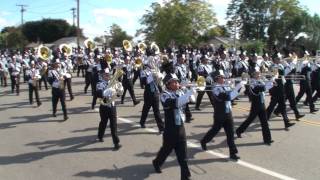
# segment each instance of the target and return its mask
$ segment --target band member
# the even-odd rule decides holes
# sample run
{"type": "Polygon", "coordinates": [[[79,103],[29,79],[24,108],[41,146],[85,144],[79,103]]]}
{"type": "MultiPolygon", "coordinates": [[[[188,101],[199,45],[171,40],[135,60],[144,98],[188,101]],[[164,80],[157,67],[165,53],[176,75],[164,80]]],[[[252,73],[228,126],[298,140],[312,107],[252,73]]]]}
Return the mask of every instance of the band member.
{"type": "MultiPolygon", "coordinates": [[[[296,106],[295,94],[294,93],[293,80],[289,79],[284,80],[286,81],[284,85],[285,92],[285,96],[289,101],[291,109],[293,110],[296,118],[296,120],[298,120],[303,117],[305,116],[303,115],[301,115],[298,110],[296,106]]],[[[296,72],[295,64],[294,63],[292,58],[294,57],[291,54],[287,54],[293,57],[287,58],[287,62],[283,62],[284,68],[284,73],[286,77],[290,77],[290,75],[294,75],[296,72]]],[[[274,112],[274,113],[277,117],[280,113],[280,106],[278,105],[274,112]]]]}
{"type": "MultiPolygon", "coordinates": [[[[188,70],[186,65],[185,64],[185,56],[184,54],[180,54],[178,57],[176,66],[175,71],[180,83],[187,83],[189,82],[188,77],[188,70]]],[[[191,122],[193,120],[191,112],[189,107],[189,103],[187,103],[185,108],[186,118],[186,122],[191,122]]]]}
{"type": "Polygon", "coordinates": [[[201,141],[201,146],[203,150],[207,150],[206,144],[212,140],[218,133],[223,126],[227,137],[227,142],[229,147],[230,157],[231,159],[236,160],[240,158],[237,154],[238,152],[237,148],[234,142],[234,129],[233,131],[234,126],[232,113],[231,106],[231,101],[239,94],[238,90],[242,87],[242,83],[237,84],[237,86],[233,90],[229,87],[224,85],[224,76],[220,74],[215,77],[217,85],[213,87],[212,92],[214,100],[213,99],[214,115],[214,124],[202,139],[201,141]]]}
{"type": "MultiPolygon", "coordinates": [[[[203,76],[205,78],[213,71],[212,69],[212,65],[208,64],[209,57],[203,56],[201,58],[201,63],[198,68],[198,74],[199,76],[203,76]]],[[[210,90],[211,88],[206,87],[205,91],[198,91],[198,96],[197,96],[195,109],[198,110],[200,110],[200,106],[203,96],[205,93],[206,92],[210,100],[210,101],[212,105],[212,100],[213,100],[212,96],[212,92],[207,90],[210,90]]]]}
{"type": "MultiPolygon", "coordinates": [[[[315,109],[315,106],[312,100],[312,96],[311,79],[311,74],[312,68],[311,70],[311,65],[308,60],[304,60],[303,63],[302,68],[300,74],[305,76],[305,78],[304,80],[300,80],[300,89],[296,97],[296,102],[298,103],[305,92],[306,94],[306,101],[309,105],[310,113],[314,113],[318,111],[319,110],[315,109]]],[[[307,51],[306,54],[307,55],[309,55],[307,51]]]]}
{"type": "Polygon", "coordinates": [[[1,86],[2,86],[6,87],[7,85],[7,80],[8,74],[9,74],[7,61],[5,57],[3,56],[5,55],[1,55],[0,64],[0,74],[1,86]]]}
{"type": "Polygon", "coordinates": [[[153,56],[149,56],[147,61],[145,61],[146,70],[141,71],[142,84],[143,83],[145,87],[144,92],[144,99],[145,99],[142,111],[140,122],[141,128],[145,128],[145,122],[147,118],[150,109],[152,106],[153,110],[155,119],[160,133],[163,132],[164,126],[163,122],[160,115],[159,104],[159,98],[160,92],[158,86],[157,77],[157,73],[154,72],[154,67],[152,67],[153,56]]]}
{"type": "Polygon", "coordinates": [[[44,61],[40,59],[39,58],[38,68],[40,71],[41,79],[39,81],[39,90],[41,90],[42,82],[43,80],[45,87],[45,89],[48,90],[47,82],[48,70],[48,64],[44,61]]]}
{"type": "Polygon", "coordinates": [[[279,53],[276,53],[273,58],[274,63],[271,67],[275,74],[278,74],[275,81],[275,85],[271,88],[269,92],[271,96],[271,100],[267,109],[267,119],[269,120],[272,113],[276,105],[278,104],[280,113],[282,115],[286,131],[290,126],[294,125],[294,123],[290,123],[287,114],[286,110],[285,97],[284,85],[285,81],[284,72],[284,68],[282,64],[280,64],[280,60],[281,56],[279,53]]]}
{"type": "Polygon", "coordinates": [[[130,62],[130,58],[128,55],[125,59],[124,57],[124,63],[122,69],[124,71],[124,75],[122,79],[122,84],[124,88],[124,91],[121,97],[121,104],[125,103],[124,102],[124,100],[127,90],[128,90],[131,97],[134,105],[136,105],[140,103],[140,101],[136,100],[135,93],[134,94],[134,89],[132,80],[133,70],[132,64],[130,62]]]}
{"type": "Polygon", "coordinates": [[[253,79],[249,82],[250,84],[248,90],[251,102],[251,107],[250,112],[248,117],[240,126],[236,131],[237,137],[241,139],[241,135],[255,119],[258,115],[262,129],[263,140],[265,144],[269,145],[274,141],[271,139],[271,135],[269,127],[267,120],[267,117],[265,103],[265,91],[268,91],[272,86],[272,81],[270,81],[266,83],[261,80],[261,76],[259,71],[256,71],[253,75],[253,79]]]}
{"type": "Polygon", "coordinates": [[[315,92],[317,93],[313,96],[312,101],[314,102],[318,101],[317,100],[320,96],[320,65],[318,61],[313,67],[312,80],[311,79],[313,92],[317,91],[315,92]]]}
{"type": "MultiPolygon", "coordinates": [[[[92,80],[91,84],[93,93],[93,97],[91,107],[91,109],[94,109],[96,104],[96,101],[98,97],[97,96],[97,91],[96,87],[100,79],[99,80],[100,74],[99,76],[101,69],[102,71],[102,67],[100,63],[100,59],[99,58],[101,57],[97,57],[96,59],[95,57],[95,61],[93,66],[92,75],[92,80]]],[[[98,56],[100,56],[99,54],[98,56]]]]}
{"type": "MultiPolygon", "coordinates": [[[[94,56],[93,58],[94,54],[92,53],[91,52],[88,56],[87,60],[86,58],[86,63],[85,63],[87,67],[85,75],[85,84],[84,93],[87,94],[87,90],[89,86],[90,84],[91,86],[92,80],[92,74],[94,63],[94,56]]],[[[93,91],[92,90],[92,95],[93,95],[93,91]]],[[[91,88],[92,89],[92,85],[91,88]]]]}
{"type": "Polygon", "coordinates": [[[97,87],[97,96],[102,99],[101,102],[99,110],[101,120],[99,124],[98,134],[98,138],[100,142],[101,142],[105,141],[103,139],[108,121],[109,119],[110,121],[110,128],[113,141],[114,145],[114,150],[117,150],[122,146],[118,143],[120,142],[117,133],[117,115],[116,106],[114,100],[114,96],[119,95],[112,87],[108,87],[108,86],[110,82],[110,72],[108,68],[106,68],[103,72],[101,81],[98,82],[97,87]]]}
{"type": "Polygon", "coordinates": [[[33,61],[30,62],[31,66],[29,70],[27,70],[26,75],[26,80],[28,81],[29,87],[29,100],[30,104],[33,104],[33,91],[35,94],[36,99],[37,103],[38,108],[42,103],[40,101],[38,87],[38,82],[41,77],[39,69],[36,69],[35,62],[33,61]]]}
{"type": "Polygon", "coordinates": [[[174,148],[180,167],[181,171],[181,179],[184,180],[190,179],[191,175],[188,167],[187,160],[187,154],[186,135],[184,126],[185,114],[183,113],[185,105],[189,102],[190,96],[194,93],[193,90],[189,90],[185,93],[179,89],[179,83],[177,78],[170,75],[164,79],[166,86],[167,90],[163,92],[161,96],[161,100],[163,107],[165,115],[165,127],[163,135],[163,143],[161,148],[156,157],[152,162],[154,168],[157,173],[161,173],[161,167],[165,161],[174,148]]]}
{"type": "Polygon", "coordinates": [[[11,81],[11,92],[14,93],[14,89],[16,88],[16,92],[18,96],[19,95],[20,79],[20,75],[21,67],[20,63],[18,63],[15,56],[12,57],[12,61],[9,65],[9,69],[11,81]]]}
{"type": "MultiPolygon", "coordinates": [[[[142,69],[142,64],[141,66],[137,65],[135,65],[133,69],[133,74],[134,74],[132,82],[133,84],[133,86],[138,78],[139,78],[140,82],[140,86],[142,90],[144,88],[142,83],[141,81],[141,77],[140,77],[142,69]]],[[[144,56],[140,51],[136,52],[138,53],[136,57],[134,58],[140,58],[143,63],[144,59],[144,56]]]]}
{"type": "Polygon", "coordinates": [[[69,59],[67,55],[64,55],[64,60],[65,61],[61,62],[61,69],[63,73],[63,75],[65,78],[64,82],[64,86],[67,86],[68,91],[70,98],[71,102],[74,98],[74,96],[72,92],[72,76],[71,72],[73,68],[72,62],[71,59],[69,59]]]}
{"type": "Polygon", "coordinates": [[[65,99],[65,89],[64,82],[65,78],[62,74],[60,60],[58,59],[54,60],[53,69],[49,71],[48,77],[48,81],[49,83],[52,87],[52,97],[53,113],[53,117],[56,117],[56,113],[58,101],[60,100],[64,117],[64,121],[68,119],[66,106],[65,99]]]}
{"type": "Polygon", "coordinates": [[[86,65],[84,63],[84,57],[82,49],[81,48],[79,52],[76,56],[77,72],[77,77],[81,76],[80,75],[80,71],[82,75],[82,77],[85,77],[85,71],[86,67],[85,69],[86,65]]]}

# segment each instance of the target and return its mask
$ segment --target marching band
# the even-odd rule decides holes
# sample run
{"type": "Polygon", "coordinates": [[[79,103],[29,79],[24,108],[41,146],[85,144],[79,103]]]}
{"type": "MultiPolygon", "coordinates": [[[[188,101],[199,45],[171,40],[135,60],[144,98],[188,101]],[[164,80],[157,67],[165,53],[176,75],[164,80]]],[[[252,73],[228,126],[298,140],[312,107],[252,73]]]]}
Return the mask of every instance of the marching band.
{"type": "Polygon", "coordinates": [[[190,105],[195,104],[194,110],[199,110],[203,96],[206,92],[214,110],[214,123],[210,129],[200,141],[203,150],[207,150],[206,144],[212,140],[222,127],[225,131],[231,159],[235,160],[239,159],[238,152],[234,139],[234,132],[239,139],[255,118],[259,117],[262,129],[263,142],[269,146],[273,142],[269,126],[271,114],[282,115],[285,130],[294,125],[287,116],[286,102],[287,98],[297,120],[305,116],[299,112],[296,105],[306,93],[304,105],[308,105],[311,113],[318,111],[313,103],[320,97],[320,59],[314,51],[310,54],[304,49],[300,59],[295,52],[284,49],[284,56],[275,48],[271,58],[265,50],[262,56],[258,56],[254,49],[249,55],[240,47],[238,52],[234,47],[227,52],[223,46],[216,49],[206,47],[198,49],[189,47],[176,49],[168,48],[160,52],[160,48],[153,42],[149,47],[144,43],[140,43],[134,48],[130,41],[124,40],[123,48],[98,50],[92,40],[85,40],[85,49],[80,48],[76,50],[66,44],[60,45],[56,53],[45,46],[40,46],[35,52],[27,51],[23,54],[3,52],[0,55],[0,72],[1,86],[7,86],[7,78],[11,78],[11,92],[19,95],[21,75],[28,84],[29,90],[29,102],[33,105],[33,91],[36,98],[37,106],[41,106],[40,95],[42,80],[47,90],[47,81],[51,85],[53,114],[55,118],[58,101],[60,100],[62,108],[64,120],[68,120],[65,89],[68,89],[70,100],[75,99],[72,90],[72,72],[77,72],[77,77],[82,71],[82,77],[85,77],[84,93],[88,92],[88,87],[91,86],[93,99],[91,108],[95,109],[97,99],[100,104],[99,112],[101,121],[98,130],[98,140],[102,143],[108,119],[110,123],[110,127],[115,151],[121,147],[117,131],[117,123],[116,98],[121,97],[119,101],[123,105],[128,90],[134,106],[139,104],[134,91],[134,82],[140,78],[140,87],[144,89],[144,99],[140,123],[141,128],[145,128],[145,124],[150,108],[152,107],[159,133],[163,135],[163,144],[157,156],[152,163],[156,172],[161,173],[160,168],[169,154],[174,148],[180,166],[182,179],[189,179],[191,175],[187,164],[186,139],[184,123],[193,120],[190,105]],[[242,88],[251,103],[250,112],[246,120],[234,131],[232,108],[241,92],[242,88]],[[300,89],[296,97],[294,91],[294,84],[300,84],[300,89]],[[270,103],[266,107],[265,100],[268,91],[271,97],[270,103]],[[164,115],[164,122],[160,112],[160,101],[163,107],[164,115]]]}

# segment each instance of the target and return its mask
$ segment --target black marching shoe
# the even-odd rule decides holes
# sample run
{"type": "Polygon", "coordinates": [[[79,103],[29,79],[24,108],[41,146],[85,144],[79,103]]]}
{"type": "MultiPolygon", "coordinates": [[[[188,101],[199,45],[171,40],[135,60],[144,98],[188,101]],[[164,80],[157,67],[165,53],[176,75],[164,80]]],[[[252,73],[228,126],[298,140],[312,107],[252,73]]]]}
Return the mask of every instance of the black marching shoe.
{"type": "Polygon", "coordinates": [[[296,121],[299,121],[299,119],[304,117],[305,115],[298,114],[297,116],[296,114],[296,121]]]}
{"type": "Polygon", "coordinates": [[[193,121],[195,119],[191,117],[186,119],[186,123],[191,123],[191,121],[193,121]]]}
{"type": "Polygon", "coordinates": [[[202,110],[198,107],[195,107],[195,110],[200,111],[202,110]]]}
{"type": "Polygon", "coordinates": [[[237,161],[237,160],[241,158],[235,154],[230,154],[230,159],[237,161]]]}
{"type": "Polygon", "coordinates": [[[115,144],[114,147],[114,151],[120,150],[119,149],[123,146],[119,144],[115,144]]]}
{"type": "Polygon", "coordinates": [[[74,100],[74,96],[71,96],[70,99],[70,101],[74,100]]]}
{"type": "Polygon", "coordinates": [[[104,139],[102,138],[98,138],[99,142],[104,142],[104,139]]]}
{"type": "Polygon", "coordinates": [[[240,132],[236,130],[237,139],[238,138],[242,138],[241,133],[240,132]]]}
{"type": "Polygon", "coordinates": [[[43,104],[40,102],[38,104],[37,102],[37,107],[39,107],[43,104]]]}
{"type": "Polygon", "coordinates": [[[135,101],[133,102],[134,106],[140,103],[140,101],[135,101]]]}
{"type": "Polygon", "coordinates": [[[200,142],[202,150],[206,151],[207,149],[206,143],[202,141],[200,142]]]}
{"type": "Polygon", "coordinates": [[[156,164],[155,160],[152,161],[152,162],[154,169],[156,173],[162,173],[160,166],[156,164]]]}
{"type": "Polygon", "coordinates": [[[146,126],[144,124],[140,123],[140,127],[142,128],[146,128],[146,126]]]}
{"type": "Polygon", "coordinates": [[[269,141],[265,141],[264,144],[269,145],[269,146],[275,141],[271,140],[269,141]]]}
{"type": "Polygon", "coordinates": [[[285,124],[285,129],[288,130],[288,128],[294,125],[296,123],[291,123],[289,122],[285,124]]]}
{"type": "Polygon", "coordinates": [[[64,116],[64,119],[63,120],[65,121],[69,119],[69,117],[68,116],[64,116]]]}
{"type": "Polygon", "coordinates": [[[311,112],[309,113],[314,113],[320,110],[316,109],[313,109],[309,111],[311,112]]]}
{"type": "Polygon", "coordinates": [[[57,117],[55,112],[54,114],[53,112],[53,117],[57,117]]]}

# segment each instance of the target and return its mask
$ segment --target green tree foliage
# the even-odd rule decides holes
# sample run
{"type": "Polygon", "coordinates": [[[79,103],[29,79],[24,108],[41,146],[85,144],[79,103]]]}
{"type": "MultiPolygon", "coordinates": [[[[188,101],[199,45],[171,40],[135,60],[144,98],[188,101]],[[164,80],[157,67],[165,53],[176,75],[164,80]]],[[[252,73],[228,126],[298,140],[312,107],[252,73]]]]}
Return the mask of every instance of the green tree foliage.
{"type": "Polygon", "coordinates": [[[3,48],[17,49],[21,49],[27,44],[27,40],[21,31],[21,28],[19,27],[6,27],[2,29],[0,35],[0,47],[3,48]]]}
{"type": "Polygon", "coordinates": [[[240,28],[238,31],[240,39],[245,40],[259,40],[267,44],[269,48],[276,44],[281,47],[285,46],[292,48],[302,45],[312,49],[319,48],[320,37],[320,31],[319,16],[317,15],[311,16],[306,9],[305,9],[300,5],[298,0],[232,0],[228,7],[227,14],[228,21],[227,24],[229,29],[234,36],[235,26],[240,28]],[[302,34],[306,34],[306,37],[298,37],[302,34]]]}
{"type": "Polygon", "coordinates": [[[115,24],[113,24],[110,29],[111,39],[112,39],[110,43],[110,46],[113,47],[121,47],[123,46],[122,43],[123,40],[132,40],[132,37],[128,35],[127,34],[126,32],[122,30],[122,29],[119,25],[115,24]]]}
{"type": "MultiPolygon", "coordinates": [[[[71,25],[67,23],[67,21],[60,19],[44,19],[40,21],[33,21],[27,22],[23,25],[22,30],[23,33],[28,40],[28,41],[33,42],[37,42],[39,41],[45,43],[49,43],[59,39],[63,37],[74,36],[76,36],[76,27],[72,26],[71,25]]],[[[81,34],[82,36],[82,31],[81,34]]]]}
{"type": "Polygon", "coordinates": [[[199,0],[170,0],[165,2],[162,7],[159,3],[152,3],[149,10],[143,16],[141,19],[141,24],[145,26],[140,32],[145,33],[147,41],[156,41],[160,47],[164,47],[169,45],[173,43],[177,45],[195,44],[201,40],[203,35],[209,30],[209,28],[216,24],[217,22],[215,15],[210,4],[205,1],[199,0]]]}

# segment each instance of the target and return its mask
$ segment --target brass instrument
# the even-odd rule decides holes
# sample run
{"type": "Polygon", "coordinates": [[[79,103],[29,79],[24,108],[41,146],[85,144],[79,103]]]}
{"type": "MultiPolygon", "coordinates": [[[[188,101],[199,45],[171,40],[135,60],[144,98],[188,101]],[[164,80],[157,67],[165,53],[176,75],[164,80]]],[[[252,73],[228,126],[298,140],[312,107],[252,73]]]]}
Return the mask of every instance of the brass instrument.
{"type": "Polygon", "coordinates": [[[96,46],[95,42],[91,39],[86,39],[84,42],[85,47],[89,49],[90,49],[90,51],[94,50],[96,47],[96,46]]]}
{"type": "Polygon", "coordinates": [[[136,57],[135,60],[134,64],[134,68],[137,69],[141,68],[143,64],[141,57],[136,57]]]}
{"type": "Polygon", "coordinates": [[[132,43],[131,45],[130,41],[126,40],[123,40],[123,45],[124,49],[128,52],[131,52],[132,50],[132,43]]]}
{"type": "Polygon", "coordinates": [[[39,55],[37,56],[43,60],[48,61],[50,59],[51,55],[51,50],[47,47],[43,45],[40,45],[38,48],[37,54],[39,55]]]}
{"type": "Polygon", "coordinates": [[[141,42],[139,44],[138,42],[139,53],[140,51],[143,55],[144,54],[147,48],[147,45],[145,43],[141,42]]]}
{"type": "Polygon", "coordinates": [[[104,58],[105,61],[109,64],[113,63],[112,62],[112,58],[113,58],[112,54],[106,54],[104,58]]]}
{"type": "Polygon", "coordinates": [[[156,55],[159,54],[160,54],[160,49],[156,43],[154,42],[152,42],[150,46],[150,47],[154,52],[156,55]]]}
{"type": "Polygon", "coordinates": [[[60,51],[60,52],[64,53],[68,56],[70,56],[72,53],[72,47],[70,45],[63,43],[62,45],[61,43],[59,47],[60,51]]]}
{"type": "Polygon", "coordinates": [[[107,88],[108,90],[109,88],[112,92],[112,96],[108,98],[100,98],[100,100],[99,100],[102,105],[106,105],[110,104],[115,100],[116,96],[117,95],[121,95],[123,92],[123,87],[121,82],[119,82],[119,78],[124,74],[124,71],[119,67],[117,67],[115,72],[112,77],[109,81],[107,88]]]}

